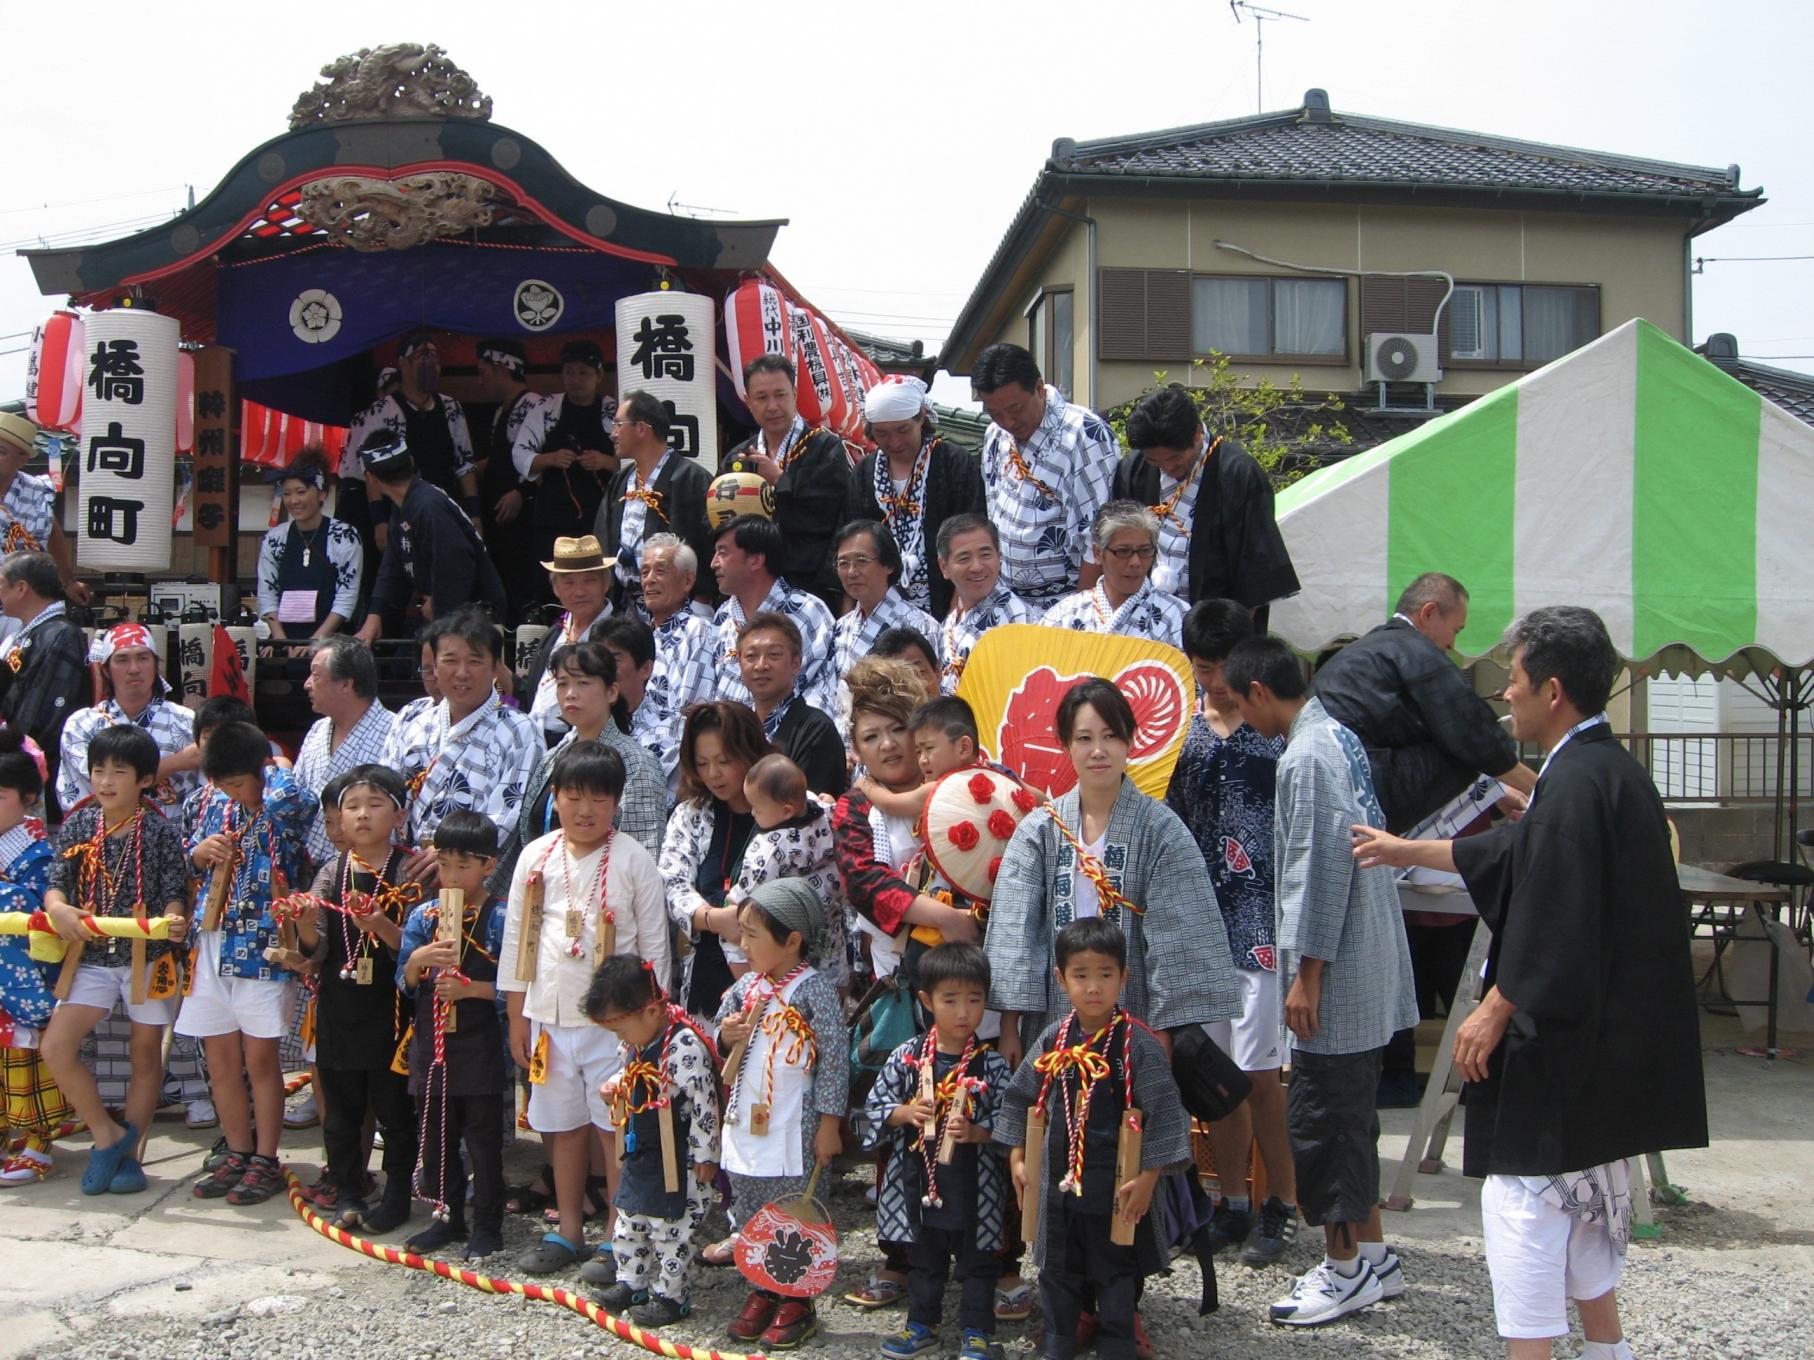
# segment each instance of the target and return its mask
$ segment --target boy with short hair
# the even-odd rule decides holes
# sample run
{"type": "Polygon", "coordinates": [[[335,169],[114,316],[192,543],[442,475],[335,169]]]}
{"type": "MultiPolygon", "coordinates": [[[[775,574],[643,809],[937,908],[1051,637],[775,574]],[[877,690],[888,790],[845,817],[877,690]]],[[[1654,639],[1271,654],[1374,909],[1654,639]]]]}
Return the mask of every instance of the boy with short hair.
{"type": "Polygon", "coordinates": [[[623,1048],[624,1068],[607,1085],[607,1098],[624,1133],[613,1242],[618,1277],[596,1300],[611,1313],[625,1313],[636,1326],[658,1328],[679,1321],[691,1312],[690,1285],[696,1236],[716,1196],[712,1189],[718,1170],[720,1117],[717,1052],[698,1024],[669,999],[651,967],[628,955],[617,955],[601,963],[586,993],[585,1010],[593,1022],[616,1036],[623,1048]],[[667,1188],[662,1120],[669,1120],[680,1185],[667,1188]]]}
{"type": "Polygon", "coordinates": [[[155,1111],[163,1079],[162,1034],[177,1014],[179,986],[178,944],[188,925],[188,877],[180,831],[144,801],[155,785],[160,752],[152,738],[135,724],[120,724],[100,730],[87,745],[85,774],[94,796],[69,815],[56,835],[45,900],[47,916],[59,935],[83,953],[69,996],[56,1005],[42,1039],[42,1056],[69,1104],[87,1125],[95,1143],[80,1185],[84,1194],[135,1193],[147,1185],[136,1149],[155,1111]],[[82,1042],[123,1001],[131,1024],[132,1068],[122,1123],[115,1120],[102,1101],[94,1077],[79,1058],[82,1042]],[[171,941],[146,944],[145,1001],[133,1003],[133,942],[121,938],[92,939],[79,922],[82,914],[123,917],[155,912],[178,918],[171,941]]]}
{"type": "Polygon", "coordinates": [[[1363,744],[1308,695],[1302,664],[1281,639],[1254,636],[1234,646],[1223,666],[1225,679],[1245,721],[1264,737],[1287,737],[1287,748],[1278,763],[1274,830],[1278,946],[1287,987],[1284,1017],[1293,1037],[1287,1113],[1304,1221],[1325,1229],[1325,1258],[1270,1309],[1274,1323],[1302,1326],[1323,1324],[1405,1291],[1403,1267],[1384,1241],[1379,1209],[1377,1089],[1384,1047],[1393,1033],[1418,1021],[1403,919],[1391,869],[1356,866],[1349,827],[1383,825],[1363,744]]]}
{"type": "MultiPolygon", "coordinates": [[[[756,885],[782,878],[802,878],[818,893],[824,906],[825,924],[820,943],[819,972],[840,992],[848,990],[847,900],[837,867],[830,818],[824,806],[808,794],[804,771],[785,755],[771,754],[755,762],[746,774],[744,788],[757,829],[746,844],[738,877],[726,897],[729,904],[748,901],[756,885]]],[[[741,949],[726,941],[725,952],[735,977],[741,977],[749,967],[741,949]]]]}
{"type": "MultiPolygon", "coordinates": [[[[585,1185],[593,1141],[615,1127],[600,1086],[621,1069],[621,1045],[588,1017],[583,1004],[595,967],[614,954],[631,954],[653,965],[659,977],[667,977],[671,959],[663,883],[653,857],[631,837],[615,835],[614,822],[626,775],[618,754],[594,743],[575,743],[555,759],[550,781],[561,828],[526,845],[512,877],[496,987],[506,995],[512,1057],[530,1073],[529,1125],[542,1134],[549,1149],[559,1221],[517,1264],[526,1273],[544,1276],[590,1255],[583,1236],[585,1185]]],[[[614,1156],[606,1146],[607,1183],[614,1192],[618,1173],[614,1156]]]]}
{"type": "Polygon", "coordinates": [[[926,1035],[901,1045],[889,1057],[865,1102],[871,1145],[890,1144],[878,1199],[877,1238],[904,1244],[909,1265],[906,1327],[882,1343],[882,1354],[899,1359],[937,1348],[945,1280],[954,1273],[960,1286],[961,1360],[997,1360],[994,1293],[1009,1235],[1011,1197],[1004,1147],[991,1141],[996,1112],[1012,1075],[1007,1063],[976,1034],[986,1008],[990,963],[981,948],[971,943],[944,943],[930,950],[919,963],[919,1001],[935,1021],[926,1035]]]}
{"type": "Polygon", "coordinates": [[[283,965],[274,902],[287,897],[306,869],[306,834],[317,806],[315,795],[297,785],[287,771],[268,765],[269,745],[264,732],[245,722],[228,722],[212,733],[202,753],[202,771],[212,786],[185,846],[202,881],[196,899],[197,933],[190,992],[177,1015],[177,1033],[204,1041],[213,1099],[227,1142],[227,1156],[194,1186],[198,1198],[224,1198],[233,1206],[262,1203],[282,1186],[277,1152],[285,1100],[278,1042],[289,1030],[296,993],[296,974],[283,965]],[[216,880],[225,874],[224,896],[216,895],[216,880]]]}
{"type": "Polygon", "coordinates": [[[1118,922],[1099,916],[1072,921],[1055,940],[1056,975],[1072,1006],[1069,1014],[1043,1032],[1014,1074],[995,1124],[994,1138],[1010,1147],[1011,1174],[1019,1196],[1039,1196],[1039,1233],[1035,1248],[1044,1316],[1046,1357],[1069,1360],[1078,1353],[1078,1317],[1092,1307],[1097,1317],[1097,1348],[1102,1360],[1135,1360],[1135,1311],[1147,1276],[1165,1267],[1166,1253],[1158,1222],[1148,1212],[1161,1173],[1183,1167],[1191,1159],[1190,1122],[1171,1072],[1168,1054],[1153,1034],[1118,1005],[1128,975],[1126,935],[1118,922]],[[1129,1109],[1139,1110],[1143,1135],[1139,1174],[1122,1183],[1118,1174],[1120,1132],[1129,1109]],[[1028,1183],[1025,1146],[1030,1111],[1047,1119],[1040,1184],[1028,1183]],[[1111,1242],[1116,1220],[1135,1226],[1132,1246],[1111,1242]]]}
{"type": "Polygon", "coordinates": [[[390,768],[370,762],[348,771],[336,789],[341,828],[349,849],[319,868],[297,921],[300,943],[316,957],[319,967],[315,1033],[318,1080],[327,1102],[323,1112],[323,1143],[329,1189],[321,1196],[323,1207],[342,1226],[377,1235],[394,1230],[410,1217],[418,1129],[400,1051],[406,1028],[396,982],[402,926],[422,889],[404,878],[405,849],[397,843],[407,797],[401,777],[390,768]],[[384,1189],[377,1209],[369,1209],[364,1183],[369,1150],[364,1131],[368,1114],[383,1136],[384,1189]]]}
{"type": "Polygon", "coordinates": [[[413,1001],[415,1015],[409,1082],[420,1112],[421,1146],[416,1178],[418,1195],[437,1204],[437,1221],[406,1243],[411,1251],[426,1252],[466,1238],[465,1258],[476,1259],[500,1250],[504,1191],[502,1153],[504,1098],[508,1087],[495,986],[503,942],[505,908],[485,887],[497,861],[498,835],[494,822],[463,808],[447,814],[434,832],[443,895],[413,909],[402,931],[397,982],[405,997],[413,1001]],[[445,937],[440,925],[448,888],[465,894],[458,943],[445,937]],[[466,1172],[458,1151],[462,1139],[471,1163],[473,1225],[469,1238],[466,1229],[466,1172]]]}
{"type": "Polygon", "coordinates": [[[1276,766],[1285,741],[1263,736],[1245,722],[1223,675],[1223,663],[1234,647],[1254,633],[1249,610],[1233,600],[1200,600],[1186,615],[1181,638],[1201,695],[1168,789],[1167,802],[1190,829],[1201,849],[1228,934],[1243,1004],[1239,1016],[1207,1025],[1210,1036],[1253,1081],[1252,1094],[1238,1109],[1208,1127],[1221,1189],[1207,1230],[1213,1251],[1239,1246],[1241,1261],[1256,1269],[1279,1260],[1295,1240],[1297,1221],[1295,1175],[1285,1117],[1283,1009],[1276,954],[1273,835],[1276,766]],[[1247,1194],[1246,1175],[1256,1139],[1265,1164],[1270,1194],[1263,1205],[1254,1206],[1247,1194]]]}

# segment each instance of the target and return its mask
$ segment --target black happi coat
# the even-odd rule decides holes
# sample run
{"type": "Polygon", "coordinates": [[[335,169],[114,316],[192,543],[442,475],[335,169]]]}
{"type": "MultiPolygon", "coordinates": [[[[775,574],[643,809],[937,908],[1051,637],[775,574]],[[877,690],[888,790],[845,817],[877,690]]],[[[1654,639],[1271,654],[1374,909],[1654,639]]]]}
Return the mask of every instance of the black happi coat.
{"type": "MultiPolygon", "coordinates": [[[[786,538],[781,574],[793,587],[819,595],[835,608],[843,590],[832,561],[832,544],[847,498],[852,463],[845,445],[835,433],[819,428],[808,428],[791,449],[789,460],[774,488],[775,519],[786,538]]],[[[758,436],[752,436],[729,450],[721,469],[725,472],[756,472],[751,456],[755,452],[758,436]]]]}
{"type": "MultiPolygon", "coordinates": [[[[1201,473],[1195,500],[1188,556],[1188,598],[1192,603],[1209,598],[1231,598],[1252,609],[1298,593],[1300,585],[1274,516],[1274,494],[1264,469],[1234,441],[1224,438],[1201,473]]],[[[1125,458],[1116,470],[1113,496],[1152,505],[1163,503],[1160,472],[1140,451],[1125,458]]]]}
{"type": "MultiPolygon", "coordinates": [[[[662,497],[662,510],[647,509],[642,538],[635,551],[640,564],[641,545],[659,533],[676,533],[693,549],[699,564],[694,595],[709,600],[716,596],[710,565],[714,545],[704,505],[712,476],[689,456],[670,454],[650,488],[662,497]]],[[[594,531],[608,556],[620,556],[625,496],[637,471],[633,461],[626,457],[613,477],[595,518],[594,531]]],[[[640,598],[640,587],[627,587],[614,572],[612,598],[619,609],[625,608],[627,594],[640,598]]]]}
{"type": "Polygon", "coordinates": [[[1521,822],[1453,842],[1454,858],[1485,924],[1494,932],[1486,979],[1518,1007],[1492,1060],[1487,1081],[1465,1086],[1465,1174],[1543,1175],[1578,1171],[1640,1153],[1707,1145],[1708,1133],[1687,910],[1677,881],[1663,807],[1649,776],[1603,724],[1581,731],[1558,750],[1540,779],[1531,809],[1521,822]]]}
{"type": "MultiPolygon", "coordinates": [[[[929,611],[935,619],[942,619],[950,608],[954,588],[937,566],[936,547],[939,530],[946,519],[961,513],[986,514],[986,498],[978,458],[935,435],[930,454],[923,495],[923,543],[928,565],[929,611]]],[[[879,451],[864,458],[852,473],[844,521],[871,520],[887,524],[887,518],[877,498],[875,488],[876,462],[886,456],[879,451]]]]}

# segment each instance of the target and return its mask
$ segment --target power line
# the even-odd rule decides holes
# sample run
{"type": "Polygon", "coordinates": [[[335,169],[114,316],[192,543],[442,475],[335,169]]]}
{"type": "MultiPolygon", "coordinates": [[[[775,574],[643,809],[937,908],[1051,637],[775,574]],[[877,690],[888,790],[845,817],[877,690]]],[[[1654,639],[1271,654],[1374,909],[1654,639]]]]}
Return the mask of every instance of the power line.
{"type": "Polygon", "coordinates": [[[174,185],[147,190],[58,203],[0,209],[0,216],[4,216],[35,212],[60,210],[66,208],[127,200],[172,192],[186,188],[186,185],[174,185]]]}

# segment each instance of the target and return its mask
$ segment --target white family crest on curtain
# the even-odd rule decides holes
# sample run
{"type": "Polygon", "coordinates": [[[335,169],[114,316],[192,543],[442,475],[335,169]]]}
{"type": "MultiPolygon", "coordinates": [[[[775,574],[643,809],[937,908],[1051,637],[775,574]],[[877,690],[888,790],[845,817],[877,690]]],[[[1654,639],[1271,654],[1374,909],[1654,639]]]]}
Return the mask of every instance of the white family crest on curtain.
{"type": "Polygon", "coordinates": [[[79,565],[99,570],[160,571],[170,567],[180,326],[176,319],[142,309],[103,310],[86,318],[80,466],[81,514],[77,530],[79,565]]]}
{"type": "Polygon", "coordinates": [[[716,470],[719,457],[715,391],[716,369],[714,301],[706,295],[668,291],[633,295],[618,300],[616,307],[618,381],[620,394],[643,389],[661,401],[671,414],[670,444],[674,451],[693,458],[710,473],[716,470]]]}

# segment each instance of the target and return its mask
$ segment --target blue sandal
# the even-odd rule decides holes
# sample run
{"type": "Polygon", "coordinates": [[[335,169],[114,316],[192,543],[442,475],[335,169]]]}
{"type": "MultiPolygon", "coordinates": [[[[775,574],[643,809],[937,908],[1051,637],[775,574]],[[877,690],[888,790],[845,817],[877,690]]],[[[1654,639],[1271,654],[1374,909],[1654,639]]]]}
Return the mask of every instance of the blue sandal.
{"type": "Polygon", "coordinates": [[[91,1150],[90,1157],[80,1181],[81,1191],[86,1195],[95,1196],[107,1193],[124,1160],[130,1157],[137,1144],[139,1133],[134,1125],[128,1122],[122,1125],[122,1135],[116,1143],[105,1149],[97,1147],[91,1150]]]}

